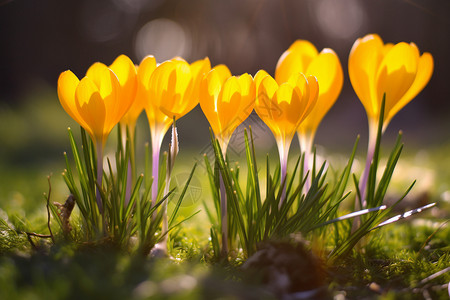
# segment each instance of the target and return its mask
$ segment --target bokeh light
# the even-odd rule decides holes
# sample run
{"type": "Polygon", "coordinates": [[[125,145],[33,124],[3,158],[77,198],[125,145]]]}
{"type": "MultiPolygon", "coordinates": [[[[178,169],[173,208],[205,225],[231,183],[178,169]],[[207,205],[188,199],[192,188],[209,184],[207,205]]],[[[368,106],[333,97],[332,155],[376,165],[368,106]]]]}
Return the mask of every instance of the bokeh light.
{"type": "Polygon", "coordinates": [[[365,32],[366,28],[365,28],[367,17],[360,1],[356,0],[343,0],[339,1],[331,0],[317,0],[312,2],[313,8],[317,23],[323,34],[330,38],[341,39],[352,39],[359,34],[365,32]]]}
{"type": "Polygon", "coordinates": [[[184,58],[188,58],[190,53],[191,41],[189,34],[185,31],[181,25],[174,21],[163,18],[158,18],[147,23],[137,32],[135,43],[135,53],[139,60],[150,54],[154,56],[157,60],[159,62],[170,59],[175,56],[180,56],[184,58]]]}

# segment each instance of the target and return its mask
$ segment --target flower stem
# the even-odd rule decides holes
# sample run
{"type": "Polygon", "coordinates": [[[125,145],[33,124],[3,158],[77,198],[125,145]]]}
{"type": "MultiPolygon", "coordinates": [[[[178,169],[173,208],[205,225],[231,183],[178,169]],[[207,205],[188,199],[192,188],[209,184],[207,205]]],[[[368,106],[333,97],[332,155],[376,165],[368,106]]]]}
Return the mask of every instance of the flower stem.
{"type": "MultiPolygon", "coordinates": [[[[169,193],[171,177],[176,157],[179,149],[178,138],[176,127],[175,118],[172,127],[172,136],[167,163],[165,183],[164,194],[165,196],[169,193]]],[[[162,205],[163,213],[162,230],[163,238],[159,244],[160,245],[159,249],[163,250],[167,255],[168,249],[169,231],[167,211],[168,203],[169,198],[166,198],[162,205]]]]}
{"type": "Polygon", "coordinates": [[[222,241],[222,248],[221,253],[223,257],[227,257],[228,255],[228,226],[227,205],[227,199],[225,187],[223,179],[222,174],[220,174],[220,199],[221,219],[222,241]]]}
{"type": "MultiPolygon", "coordinates": [[[[298,132],[298,137],[301,150],[304,154],[304,158],[303,175],[304,176],[310,171],[310,167],[312,160],[312,154],[311,152],[314,139],[315,133],[298,132]]],[[[312,174],[309,174],[309,175],[306,180],[305,185],[305,192],[306,192],[310,189],[311,183],[312,174]]]]}
{"type": "Polygon", "coordinates": [[[102,188],[103,166],[103,153],[104,143],[102,142],[98,142],[96,146],[97,156],[97,179],[96,200],[99,211],[101,215],[103,230],[103,234],[106,235],[107,225],[104,212],[104,209],[101,196],[100,189],[102,188]]]}
{"type": "Polygon", "coordinates": [[[153,207],[157,202],[158,191],[159,171],[159,162],[160,150],[162,139],[157,136],[152,136],[152,180],[153,178],[152,185],[152,190],[151,207],[153,207]]]}
{"type": "Polygon", "coordinates": [[[277,143],[280,159],[280,184],[282,187],[282,192],[279,207],[281,207],[286,197],[286,184],[287,166],[287,162],[289,150],[292,138],[291,136],[290,138],[286,138],[282,139],[282,138],[277,139],[277,143]]]}
{"type": "Polygon", "coordinates": [[[101,197],[100,189],[102,185],[103,167],[103,146],[102,142],[98,142],[96,146],[97,156],[97,183],[96,196],[96,200],[99,211],[102,216],[104,215],[103,206],[102,200],[101,197]]]}
{"type": "Polygon", "coordinates": [[[370,169],[372,162],[376,145],[377,133],[377,126],[376,122],[369,122],[369,132],[368,149],[365,167],[361,178],[359,187],[361,199],[359,199],[359,203],[361,203],[360,209],[363,209],[367,207],[366,194],[365,196],[370,169]]]}
{"type": "MultiPolygon", "coordinates": [[[[167,254],[168,250],[167,244],[168,242],[169,234],[167,210],[168,203],[168,199],[167,197],[162,204],[163,216],[162,225],[162,229],[161,234],[164,235],[160,242],[158,244],[158,248],[162,250],[164,252],[163,253],[167,254]]],[[[171,179],[171,175],[169,171],[166,174],[165,182],[164,195],[167,195],[169,192],[170,183],[171,179]]]]}
{"type": "Polygon", "coordinates": [[[135,127],[129,126],[127,131],[127,125],[121,126],[121,132],[123,149],[126,149],[127,144],[127,140],[129,140],[130,149],[128,150],[130,151],[129,155],[129,159],[127,163],[127,179],[125,195],[125,201],[124,205],[127,206],[130,200],[131,196],[131,192],[132,186],[136,179],[135,176],[135,153],[134,138],[134,134],[135,127]]]}
{"type": "MultiPolygon", "coordinates": [[[[221,228],[222,246],[221,253],[222,257],[227,258],[229,250],[228,243],[228,218],[227,199],[226,190],[222,174],[220,172],[219,176],[220,186],[220,207],[221,221],[220,219],[221,228]]],[[[229,139],[219,136],[217,139],[219,143],[224,161],[226,161],[226,155],[229,139]]]]}

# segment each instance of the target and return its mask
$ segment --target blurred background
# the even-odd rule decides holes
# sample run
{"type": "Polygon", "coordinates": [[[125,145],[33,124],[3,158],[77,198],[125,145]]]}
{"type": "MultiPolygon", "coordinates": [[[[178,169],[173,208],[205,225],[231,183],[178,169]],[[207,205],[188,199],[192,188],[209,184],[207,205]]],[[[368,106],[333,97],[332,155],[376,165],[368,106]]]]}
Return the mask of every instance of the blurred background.
{"type": "MultiPolygon", "coordinates": [[[[361,152],[364,156],[367,137],[367,121],[364,109],[355,94],[348,79],[347,64],[349,52],[355,40],[369,33],[377,33],[387,42],[414,41],[422,52],[431,52],[435,60],[435,69],[429,85],[393,119],[386,133],[386,143],[392,142],[399,130],[403,130],[406,147],[413,153],[422,153],[417,164],[430,155],[418,150],[441,148],[449,150],[450,134],[450,83],[450,1],[446,0],[250,0],[209,1],[205,0],[84,0],[70,1],[48,0],[0,0],[1,63],[0,71],[0,172],[3,176],[0,185],[0,197],[20,201],[29,186],[34,186],[25,174],[38,169],[36,177],[43,192],[46,188],[46,175],[52,172],[58,175],[64,167],[62,152],[69,149],[66,127],[79,128],[59,105],[56,92],[57,77],[68,68],[81,78],[92,63],[99,61],[109,65],[120,54],[127,54],[137,65],[145,55],[153,54],[159,62],[180,55],[190,62],[208,56],[213,66],[224,62],[235,75],[247,72],[253,75],[261,68],[273,74],[278,57],[297,39],[308,39],[320,50],[326,47],[336,50],[344,69],[344,87],[340,97],[319,128],[316,143],[329,151],[349,151],[357,135],[361,133],[361,152]],[[12,192],[16,186],[20,193],[12,192]]],[[[189,164],[209,146],[208,123],[198,107],[178,123],[182,147],[194,149],[187,157],[189,164]]],[[[253,124],[256,129],[256,140],[263,149],[273,151],[274,140],[267,129],[260,124],[253,124]]],[[[139,135],[143,141],[149,141],[145,118],[142,114],[139,135]]],[[[239,155],[239,141],[235,141],[235,155],[239,155]]],[[[247,125],[257,121],[250,119],[247,125]]]]}

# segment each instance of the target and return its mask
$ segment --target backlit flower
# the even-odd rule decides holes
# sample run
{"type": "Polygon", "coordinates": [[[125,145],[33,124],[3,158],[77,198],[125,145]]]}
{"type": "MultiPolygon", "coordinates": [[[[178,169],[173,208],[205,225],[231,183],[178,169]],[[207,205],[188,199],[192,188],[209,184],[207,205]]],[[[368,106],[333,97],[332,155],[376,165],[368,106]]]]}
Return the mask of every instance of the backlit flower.
{"type": "Polygon", "coordinates": [[[138,67],[138,86],[137,101],[143,103],[148,119],[152,140],[153,162],[152,171],[153,177],[152,198],[153,204],[156,199],[158,182],[159,156],[162,141],[167,131],[173,122],[173,118],[179,119],[193,109],[198,103],[198,85],[205,72],[209,71],[210,66],[208,58],[195,62],[191,65],[181,58],[177,57],[171,60],[164,62],[157,66],[153,56],[146,56],[138,67]]]}
{"type": "Polygon", "coordinates": [[[70,71],[66,71],[61,74],[58,80],[58,96],[61,104],[67,113],[85,129],[91,137],[95,145],[97,154],[97,181],[98,185],[96,193],[96,199],[99,211],[103,215],[103,205],[99,189],[102,185],[103,165],[103,149],[110,132],[121,119],[130,107],[134,99],[134,95],[136,91],[136,86],[133,77],[133,72],[128,72],[131,62],[126,56],[120,56],[113,65],[119,72],[120,79],[112,70],[102,63],[94,63],[88,70],[85,77],[80,80],[70,71]]]}
{"type": "Polygon", "coordinates": [[[292,74],[298,73],[302,73],[306,75],[312,75],[316,77],[320,87],[316,105],[298,128],[298,132],[301,146],[305,151],[309,152],[312,145],[317,128],[325,115],[333,105],[337,99],[341,91],[343,84],[343,71],[338,56],[332,49],[326,48],[319,53],[314,45],[308,41],[304,40],[297,40],[280,57],[277,64],[275,74],[275,80],[280,84],[287,81],[292,74]]]}
{"type": "Polygon", "coordinates": [[[61,104],[67,113],[87,131],[96,144],[100,142],[103,146],[109,134],[113,128],[120,120],[130,107],[134,99],[131,97],[120,97],[126,93],[120,83],[115,73],[105,65],[101,63],[94,63],[88,70],[85,77],[80,80],[69,70],[62,73],[58,80],[58,96],[61,104]]]}
{"type": "Polygon", "coordinates": [[[210,71],[204,78],[200,87],[200,104],[201,108],[208,120],[214,133],[220,144],[223,154],[225,154],[228,144],[233,133],[238,126],[250,115],[253,110],[255,97],[255,85],[251,76],[247,73],[237,77],[231,75],[231,73],[225,65],[219,65],[210,71]]]}
{"type": "Polygon", "coordinates": [[[302,73],[297,73],[291,76],[286,82],[279,84],[269,75],[264,71],[259,71],[255,76],[255,81],[257,89],[257,96],[255,106],[255,110],[258,115],[271,130],[275,137],[280,155],[281,175],[281,182],[285,179],[286,174],[287,158],[292,139],[298,127],[312,110],[317,101],[319,90],[317,79],[313,76],[305,77],[302,73]]]}
{"type": "Polygon", "coordinates": [[[150,88],[153,94],[152,95],[155,99],[152,104],[172,119],[174,116],[177,120],[192,110],[199,102],[199,90],[200,82],[203,77],[210,69],[210,63],[208,58],[194,62],[190,65],[184,60],[177,57],[158,66],[152,76],[150,83],[150,88]]]}
{"type": "Polygon", "coordinates": [[[430,79],[433,71],[433,59],[430,53],[425,53],[421,55],[416,45],[412,43],[384,44],[381,38],[375,34],[369,34],[362,38],[357,39],[352,48],[349,57],[349,74],[352,85],[367,113],[369,124],[369,140],[366,164],[360,183],[361,204],[366,207],[365,190],[376,144],[377,131],[380,114],[382,99],[385,94],[384,121],[382,125],[382,131],[384,131],[395,114],[415,97],[426,85],[430,79]]]}
{"type": "Polygon", "coordinates": [[[317,100],[319,88],[317,80],[314,76],[305,77],[303,74],[299,73],[293,75],[285,82],[279,85],[271,76],[261,71],[256,74],[255,79],[258,95],[255,106],[255,110],[258,115],[271,130],[277,140],[281,140],[284,143],[291,140],[300,124],[308,115],[312,110],[317,100]]]}
{"type": "Polygon", "coordinates": [[[385,115],[383,129],[387,126],[389,122],[395,114],[415,97],[426,85],[430,79],[433,71],[433,59],[430,53],[423,53],[421,56],[418,47],[413,43],[408,44],[403,41],[395,45],[389,43],[385,45],[381,38],[375,34],[369,34],[362,38],[357,39],[351,50],[349,58],[349,74],[352,85],[357,95],[364,106],[369,119],[369,123],[375,123],[379,120],[381,103],[384,94],[386,94],[385,107],[385,115]]]}

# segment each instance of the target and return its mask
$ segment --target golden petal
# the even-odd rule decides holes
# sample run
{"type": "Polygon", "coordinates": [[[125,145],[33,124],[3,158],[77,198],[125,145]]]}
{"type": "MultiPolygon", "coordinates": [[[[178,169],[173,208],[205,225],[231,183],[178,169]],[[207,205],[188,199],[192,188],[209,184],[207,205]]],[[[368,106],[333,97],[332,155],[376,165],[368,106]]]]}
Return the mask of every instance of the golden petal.
{"type": "Polygon", "coordinates": [[[253,79],[253,80],[255,84],[255,92],[256,96],[255,99],[257,102],[257,100],[260,95],[259,87],[261,82],[266,76],[271,76],[264,70],[259,70],[255,75],[253,79]]]}
{"type": "Polygon", "coordinates": [[[286,135],[291,135],[296,129],[299,123],[302,112],[301,109],[301,103],[302,95],[300,89],[295,88],[291,85],[287,83],[282,83],[279,87],[274,96],[274,103],[277,103],[278,107],[281,112],[282,113],[274,118],[275,123],[279,126],[281,131],[285,131],[286,135]]]}
{"type": "Polygon", "coordinates": [[[275,93],[278,88],[278,85],[274,79],[269,75],[264,76],[265,71],[263,71],[260,76],[258,72],[255,76],[255,85],[257,85],[256,80],[259,80],[263,77],[259,84],[258,93],[258,97],[256,98],[255,107],[254,106],[255,111],[261,119],[272,131],[275,135],[279,133],[274,119],[282,115],[282,112],[279,106],[274,102],[273,97],[275,93]]]}
{"type": "Polygon", "coordinates": [[[108,68],[105,64],[98,62],[96,62],[90,66],[86,73],[87,78],[88,76],[98,87],[100,84],[100,79],[105,69],[109,69],[108,68]]]}
{"type": "Polygon", "coordinates": [[[280,84],[287,81],[293,73],[305,73],[309,65],[314,58],[318,55],[318,51],[314,45],[308,41],[304,40],[296,40],[289,48],[289,49],[282,54],[277,63],[275,74],[275,80],[280,84]]]}
{"type": "Polygon", "coordinates": [[[217,105],[217,111],[223,133],[221,134],[226,137],[230,136],[235,129],[243,120],[239,120],[238,113],[239,113],[238,108],[240,104],[241,98],[241,90],[238,79],[234,76],[232,76],[226,80],[222,88],[218,98],[217,105]]]}
{"type": "Polygon", "coordinates": [[[350,80],[355,91],[358,97],[364,106],[369,117],[370,118],[376,118],[379,111],[377,98],[377,94],[375,90],[375,81],[376,73],[383,57],[383,42],[379,36],[375,34],[371,34],[357,40],[354,44],[350,52],[348,66],[350,80]]]}
{"type": "Polygon", "coordinates": [[[342,89],[343,83],[343,70],[337,54],[331,49],[326,48],[322,50],[320,54],[313,60],[309,66],[306,74],[310,75],[314,75],[317,79],[319,86],[319,90],[318,103],[305,122],[309,122],[314,123],[314,127],[317,127],[325,115],[333,105],[337,99],[342,89]]]}
{"type": "Polygon", "coordinates": [[[200,89],[201,82],[203,78],[211,69],[210,61],[208,57],[204,58],[204,59],[196,61],[190,65],[193,78],[193,96],[198,102],[199,97],[200,89]]]}
{"type": "Polygon", "coordinates": [[[232,75],[229,69],[226,65],[222,64],[221,64],[214,66],[212,69],[216,71],[219,76],[220,79],[223,84],[228,78],[232,76],[232,75]]]}
{"type": "Polygon", "coordinates": [[[141,62],[137,70],[137,92],[135,102],[141,103],[139,105],[145,108],[151,106],[152,99],[149,90],[149,86],[150,78],[153,72],[156,68],[156,59],[152,56],[146,56],[141,62]]]}
{"type": "Polygon", "coordinates": [[[239,118],[243,120],[243,121],[250,115],[254,108],[255,102],[256,91],[255,84],[251,75],[246,73],[238,77],[239,84],[241,89],[241,101],[239,107],[239,118]]]}
{"type": "MultiPolygon", "coordinates": [[[[308,82],[304,74],[302,73],[294,73],[288,80],[285,84],[289,84],[294,90],[296,90],[297,94],[301,95],[300,99],[305,99],[309,99],[309,96],[310,90],[308,86],[308,82]]],[[[301,100],[303,101],[300,101],[300,105],[297,109],[302,112],[304,111],[308,102],[307,100],[305,101],[301,100]]]]}
{"type": "Polygon", "coordinates": [[[386,93],[386,103],[385,110],[388,115],[393,106],[401,99],[411,86],[416,76],[417,70],[418,62],[415,50],[408,43],[401,42],[392,47],[390,51],[387,53],[382,62],[377,73],[377,77],[376,86],[378,94],[378,105],[381,106],[381,99],[383,98],[383,94],[386,93]]]}
{"type": "Polygon", "coordinates": [[[200,88],[200,96],[199,103],[200,101],[200,106],[208,121],[215,135],[217,136],[221,130],[220,128],[217,110],[217,101],[222,85],[219,76],[215,70],[213,69],[204,77],[201,83],[200,88]]]}
{"type": "Polygon", "coordinates": [[[119,81],[120,85],[120,93],[119,98],[121,105],[127,112],[131,106],[134,102],[136,96],[137,86],[137,73],[136,68],[133,62],[126,55],[121,55],[111,64],[110,68],[116,75],[119,81]]]}
{"type": "Polygon", "coordinates": [[[309,75],[307,78],[307,88],[309,92],[306,99],[305,95],[302,100],[306,102],[305,108],[300,121],[302,122],[314,109],[317,104],[317,101],[319,93],[319,84],[317,79],[315,76],[309,75]]]}
{"type": "Polygon", "coordinates": [[[434,67],[434,63],[433,58],[431,54],[426,52],[419,58],[417,72],[415,79],[411,86],[408,90],[403,96],[391,109],[387,117],[387,122],[402,108],[408,103],[422,91],[429,81],[432,75],[434,67]]]}
{"type": "Polygon", "coordinates": [[[86,127],[86,124],[82,117],[79,114],[76,106],[75,97],[75,92],[77,87],[79,83],[79,80],[73,72],[68,70],[60,74],[58,81],[58,86],[57,91],[59,100],[64,110],[78,123],[83,127],[86,127]]]}
{"type": "Polygon", "coordinates": [[[179,119],[193,108],[198,103],[198,99],[192,99],[192,91],[193,87],[191,70],[189,65],[184,61],[166,61],[158,66],[154,71],[150,79],[150,83],[149,88],[151,97],[154,97],[153,106],[165,113],[171,118],[175,117],[179,119]]]}
{"type": "Polygon", "coordinates": [[[316,130],[323,118],[336,101],[341,91],[343,84],[343,71],[339,59],[332,49],[324,49],[314,61],[310,65],[308,69],[308,73],[313,75],[317,78],[319,90],[319,93],[316,104],[309,114],[299,127],[303,132],[308,131],[312,134],[315,134],[316,130]]]}
{"type": "Polygon", "coordinates": [[[138,82],[138,84],[143,86],[146,89],[148,89],[150,78],[153,72],[156,68],[156,61],[154,57],[154,56],[149,55],[144,58],[141,62],[137,70],[138,82]]]}
{"type": "Polygon", "coordinates": [[[104,103],[106,109],[105,128],[104,130],[109,133],[113,128],[118,123],[130,107],[130,101],[124,101],[120,98],[121,94],[120,95],[121,89],[120,84],[116,75],[111,69],[106,69],[100,81],[99,91],[104,103]]]}
{"type": "Polygon", "coordinates": [[[80,82],[76,89],[76,104],[78,112],[85,122],[86,126],[85,128],[96,142],[105,140],[104,126],[106,115],[106,108],[97,86],[90,78],[86,76],[80,82]]]}

